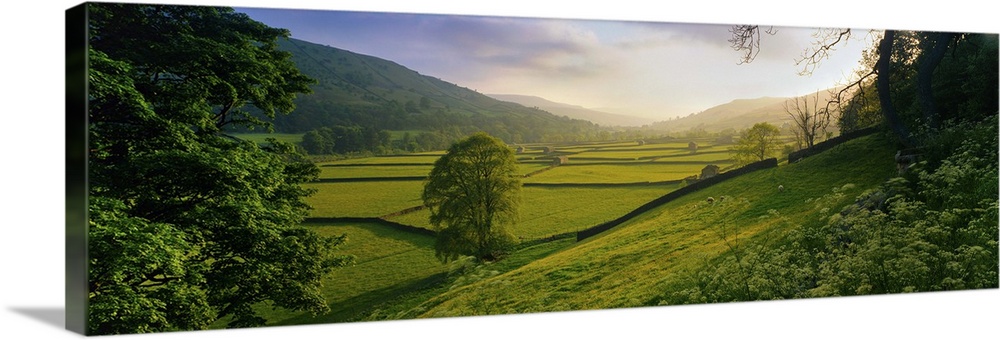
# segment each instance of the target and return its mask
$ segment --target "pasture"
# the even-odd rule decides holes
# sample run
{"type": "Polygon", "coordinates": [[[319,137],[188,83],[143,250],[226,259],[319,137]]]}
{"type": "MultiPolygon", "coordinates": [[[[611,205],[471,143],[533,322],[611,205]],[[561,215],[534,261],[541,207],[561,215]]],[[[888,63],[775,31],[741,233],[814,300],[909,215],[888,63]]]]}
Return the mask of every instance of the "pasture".
{"type": "MultiPolygon", "coordinates": [[[[498,273],[512,270],[574,247],[576,232],[619,217],[650,201],[679,188],[681,179],[698,174],[708,164],[729,166],[727,146],[698,142],[705,145],[693,154],[687,147],[687,141],[667,143],[648,143],[622,142],[545,145],[526,145],[522,153],[517,154],[519,175],[523,176],[521,216],[510,231],[525,244],[504,260],[488,266],[498,273]],[[568,159],[567,165],[553,166],[554,158],[563,155],[568,159]]],[[[307,222],[303,225],[326,235],[348,234],[348,243],[339,250],[358,257],[351,267],[337,269],[327,277],[323,293],[331,303],[332,313],[315,317],[289,311],[272,310],[266,315],[271,325],[354,321],[365,319],[398,318],[408,313],[409,309],[452,289],[483,278],[480,274],[449,274],[456,264],[443,264],[434,257],[434,237],[394,228],[379,222],[307,222]],[[387,315],[388,311],[403,314],[387,315]]],[[[309,215],[314,218],[381,217],[388,221],[431,230],[428,209],[409,211],[420,204],[424,181],[413,178],[427,176],[443,152],[423,153],[346,159],[320,163],[320,182],[304,184],[317,192],[306,200],[313,209],[309,215]]]]}
{"type": "Polygon", "coordinates": [[[694,164],[682,163],[670,163],[664,162],[656,163],[644,162],[630,164],[624,163],[584,164],[580,165],[574,164],[557,167],[526,179],[524,183],[579,183],[606,184],[675,181],[679,181],[686,177],[699,174],[708,163],[698,163],[694,164]]]}
{"type": "Polygon", "coordinates": [[[272,325],[320,323],[351,321],[359,315],[370,313],[371,307],[396,298],[409,292],[440,281],[449,268],[434,257],[433,237],[397,230],[379,223],[346,223],[307,223],[303,225],[325,236],[347,235],[347,242],[338,249],[338,253],[356,256],[353,264],[342,268],[338,268],[324,278],[322,294],[326,297],[331,309],[330,313],[314,317],[306,313],[261,307],[261,311],[272,325]]]}
{"type": "Polygon", "coordinates": [[[769,246],[780,245],[785,234],[799,229],[801,225],[822,223],[842,207],[851,205],[859,194],[883,181],[894,174],[892,150],[875,137],[866,137],[796,163],[750,173],[715,185],[658,207],[602,234],[575,244],[571,247],[516,269],[440,295],[411,310],[410,318],[439,317],[654,306],[663,303],[667,297],[684,293],[685,284],[699,268],[731,256],[732,251],[753,240],[769,246]],[[705,197],[729,197],[723,202],[707,203],[705,197]],[[791,189],[781,192],[776,189],[779,183],[791,189]]]}
{"type": "MultiPolygon", "coordinates": [[[[576,232],[618,217],[645,203],[676,189],[678,185],[635,185],[619,187],[524,187],[522,191],[522,204],[520,212],[521,218],[511,229],[512,234],[524,240],[529,240],[576,232]]],[[[424,210],[388,218],[388,220],[399,223],[433,229],[429,222],[430,211],[424,210]]]]}
{"type": "Polygon", "coordinates": [[[307,198],[305,202],[314,208],[310,213],[310,217],[378,217],[422,204],[420,197],[423,187],[423,181],[394,181],[390,182],[351,182],[329,183],[310,183],[303,185],[307,188],[318,190],[315,194],[307,198]]]}

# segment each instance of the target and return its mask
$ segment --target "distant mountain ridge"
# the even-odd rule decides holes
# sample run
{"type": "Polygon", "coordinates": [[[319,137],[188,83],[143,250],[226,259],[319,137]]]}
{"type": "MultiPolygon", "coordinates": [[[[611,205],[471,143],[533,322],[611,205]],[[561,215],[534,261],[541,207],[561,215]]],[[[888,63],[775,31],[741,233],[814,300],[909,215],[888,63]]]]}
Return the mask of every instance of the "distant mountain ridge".
{"type": "Polygon", "coordinates": [[[486,95],[499,100],[517,103],[529,107],[535,107],[559,116],[565,116],[570,118],[587,120],[599,125],[608,127],[615,126],[640,126],[654,123],[653,119],[632,116],[612,113],[586,108],[581,106],[551,101],[541,97],[528,95],[506,94],[488,94],[486,95]]]}
{"type": "Polygon", "coordinates": [[[426,131],[459,130],[465,133],[472,131],[485,131],[509,142],[522,142],[537,141],[571,131],[575,133],[598,130],[592,122],[557,116],[545,111],[495,99],[470,89],[431,76],[423,75],[392,61],[297,39],[290,38],[278,40],[279,49],[290,53],[292,60],[301,72],[318,81],[311,88],[314,93],[299,95],[295,101],[296,107],[294,114],[275,118],[275,129],[280,132],[299,133],[326,126],[337,125],[355,125],[391,130],[422,130],[426,131]]]}
{"type": "Polygon", "coordinates": [[[804,96],[794,97],[763,97],[752,99],[737,99],[725,104],[718,105],[697,113],[671,120],[657,122],[650,125],[650,129],[666,131],[683,131],[693,129],[703,129],[709,132],[715,132],[731,128],[738,131],[750,127],[755,123],[766,122],[779,126],[792,121],[784,108],[785,103],[797,98],[808,97],[810,104],[818,93],[821,106],[830,98],[829,90],[821,90],[804,96]]]}

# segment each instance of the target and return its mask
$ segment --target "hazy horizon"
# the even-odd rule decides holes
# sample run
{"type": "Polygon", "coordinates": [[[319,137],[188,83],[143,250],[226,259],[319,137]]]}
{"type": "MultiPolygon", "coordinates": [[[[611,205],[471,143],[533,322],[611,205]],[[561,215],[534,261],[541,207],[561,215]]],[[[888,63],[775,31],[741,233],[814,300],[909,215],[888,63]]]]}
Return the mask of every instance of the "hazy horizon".
{"type": "Polygon", "coordinates": [[[832,87],[847,77],[857,65],[864,47],[866,32],[860,31],[819,67],[812,76],[800,76],[795,61],[813,41],[814,28],[776,27],[777,35],[763,35],[760,54],[753,63],[738,65],[741,53],[730,48],[730,25],[598,20],[582,20],[315,10],[246,8],[236,9],[270,26],[289,29],[294,38],[390,60],[425,75],[436,77],[479,92],[537,96],[552,101],[613,113],[662,120],[697,112],[738,99],[799,96],[832,87]]]}

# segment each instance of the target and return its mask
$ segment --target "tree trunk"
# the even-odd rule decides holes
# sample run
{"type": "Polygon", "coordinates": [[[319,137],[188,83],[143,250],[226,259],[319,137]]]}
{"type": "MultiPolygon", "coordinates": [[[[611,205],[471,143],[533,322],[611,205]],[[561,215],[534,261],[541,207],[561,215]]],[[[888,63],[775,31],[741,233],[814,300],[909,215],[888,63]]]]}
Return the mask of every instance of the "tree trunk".
{"type": "Polygon", "coordinates": [[[893,132],[906,147],[912,147],[915,145],[907,128],[903,123],[895,109],[892,103],[890,85],[891,81],[890,78],[892,66],[891,60],[896,31],[887,29],[878,47],[878,60],[876,64],[878,96],[883,114],[889,127],[893,132]]]}
{"type": "Polygon", "coordinates": [[[955,35],[954,33],[932,33],[927,37],[928,41],[924,47],[916,77],[916,82],[917,100],[925,121],[930,127],[933,130],[937,128],[939,122],[933,97],[932,80],[934,71],[940,63],[945,55],[948,47],[955,35]]]}

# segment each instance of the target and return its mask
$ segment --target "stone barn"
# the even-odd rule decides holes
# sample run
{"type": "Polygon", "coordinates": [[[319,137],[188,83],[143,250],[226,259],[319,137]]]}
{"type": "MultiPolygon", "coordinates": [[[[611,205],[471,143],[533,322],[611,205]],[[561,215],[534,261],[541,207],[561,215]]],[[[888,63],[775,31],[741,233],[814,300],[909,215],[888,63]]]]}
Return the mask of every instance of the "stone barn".
{"type": "Polygon", "coordinates": [[[711,165],[707,165],[702,171],[700,177],[700,179],[705,179],[713,177],[719,174],[719,166],[712,164],[711,165]]]}
{"type": "Polygon", "coordinates": [[[554,147],[550,146],[545,146],[544,148],[544,152],[547,153],[551,153],[555,151],[554,147]]]}
{"type": "Polygon", "coordinates": [[[644,140],[638,140],[637,143],[638,146],[644,146],[646,144],[644,140]]]}
{"type": "Polygon", "coordinates": [[[516,153],[520,154],[525,152],[525,148],[522,146],[518,146],[516,149],[516,153]]]}
{"type": "Polygon", "coordinates": [[[697,151],[698,149],[698,144],[692,141],[693,142],[689,142],[688,146],[688,150],[693,153],[697,151]]]}
{"type": "Polygon", "coordinates": [[[566,156],[559,156],[554,158],[554,162],[553,164],[558,166],[559,165],[564,165],[568,163],[568,157],[566,156]]]}

